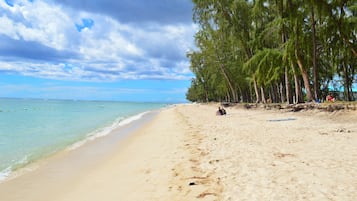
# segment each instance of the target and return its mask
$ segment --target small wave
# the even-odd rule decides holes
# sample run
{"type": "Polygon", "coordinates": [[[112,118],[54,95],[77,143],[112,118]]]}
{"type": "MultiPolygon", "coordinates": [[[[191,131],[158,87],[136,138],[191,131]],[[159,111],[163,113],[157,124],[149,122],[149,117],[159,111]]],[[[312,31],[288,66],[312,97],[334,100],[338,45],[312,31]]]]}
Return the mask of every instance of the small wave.
{"type": "Polygon", "coordinates": [[[23,167],[24,166],[29,163],[28,156],[26,156],[21,159],[17,161],[13,161],[13,165],[10,166],[0,171],[0,182],[4,181],[10,177],[13,172],[14,171],[18,169],[23,167]]]}
{"type": "Polygon", "coordinates": [[[11,167],[7,167],[7,168],[1,171],[0,174],[0,182],[1,182],[7,179],[10,175],[12,171],[12,168],[11,167]]]}
{"type": "Polygon", "coordinates": [[[77,142],[68,147],[67,150],[72,151],[70,150],[74,150],[82,146],[86,143],[90,141],[94,140],[98,138],[106,136],[112,132],[114,130],[119,127],[124,126],[131,123],[132,122],[140,119],[146,114],[150,112],[148,111],[135,115],[128,118],[119,118],[116,120],[109,126],[102,128],[99,129],[93,132],[89,133],[85,139],[77,142]]]}
{"type": "Polygon", "coordinates": [[[127,118],[122,121],[121,120],[118,124],[118,126],[123,126],[128,124],[134,121],[141,119],[145,114],[150,113],[147,111],[142,113],[141,113],[137,115],[127,118]]]}

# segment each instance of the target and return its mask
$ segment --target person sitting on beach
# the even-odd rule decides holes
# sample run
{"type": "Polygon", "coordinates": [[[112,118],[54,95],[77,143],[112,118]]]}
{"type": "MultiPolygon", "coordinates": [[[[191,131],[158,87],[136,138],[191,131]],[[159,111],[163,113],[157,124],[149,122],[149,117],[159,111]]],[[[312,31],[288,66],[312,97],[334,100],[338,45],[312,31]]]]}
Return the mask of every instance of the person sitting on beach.
{"type": "Polygon", "coordinates": [[[226,110],[223,108],[219,107],[217,113],[216,111],[216,115],[226,115],[226,110]]]}
{"type": "Polygon", "coordinates": [[[335,98],[331,95],[330,94],[326,96],[326,101],[330,102],[334,102],[335,100],[335,98]]]}
{"type": "Polygon", "coordinates": [[[223,108],[221,108],[222,112],[222,115],[226,115],[226,110],[223,108]]]}

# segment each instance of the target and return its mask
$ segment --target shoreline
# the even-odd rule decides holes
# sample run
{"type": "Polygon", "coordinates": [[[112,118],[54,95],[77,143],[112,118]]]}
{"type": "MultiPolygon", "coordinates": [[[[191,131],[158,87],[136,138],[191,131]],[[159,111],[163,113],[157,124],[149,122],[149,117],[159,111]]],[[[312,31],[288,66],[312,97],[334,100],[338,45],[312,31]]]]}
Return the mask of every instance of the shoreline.
{"type": "Polygon", "coordinates": [[[120,120],[116,120],[109,125],[101,127],[87,134],[87,136],[83,139],[73,143],[58,151],[56,151],[27,164],[15,170],[8,173],[8,175],[4,174],[3,178],[0,180],[0,184],[15,179],[20,176],[30,173],[50,161],[52,162],[54,159],[60,156],[74,154],[71,152],[84,152],[80,149],[86,149],[102,150],[104,155],[103,149],[109,152],[110,147],[112,150],[113,143],[119,143],[121,140],[126,138],[130,133],[139,128],[148,121],[153,118],[159,113],[160,108],[159,110],[152,110],[143,112],[120,120]],[[98,148],[102,144],[106,144],[110,146],[98,148]]]}
{"type": "Polygon", "coordinates": [[[28,165],[32,164],[66,149],[74,149],[81,146],[87,142],[106,135],[116,128],[139,118],[146,112],[159,109],[167,106],[167,104],[159,103],[114,102],[70,101],[53,100],[15,99],[0,99],[2,112],[0,112],[1,125],[0,140],[0,183],[10,176],[16,175],[20,169],[28,169],[28,165]]]}
{"type": "MultiPolygon", "coordinates": [[[[34,200],[39,201],[44,200],[100,200],[104,198],[88,195],[91,189],[86,186],[85,191],[89,191],[88,193],[84,192],[79,193],[78,187],[84,185],[93,185],[92,180],[94,177],[97,185],[99,185],[104,176],[106,181],[112,180],[113,176],[117,178],[123,178],[128,176],[127,173],[137,168],[137,163],[142,163],[141,168],[148,164],[140,157],[135,157],[137,161],[129,159],[134,155],[138,156],[142,154],[141,146],[136,146],[132,151],[131,144],[136,144],[141,141],[141,138],[152,137],[152,135],[145,137],[145,130],[151,126],[153,120],[160,124],[164,119],[158,120],[158,114],[173,107],[173,106],[154,111],[138,121],[134,122],[116,130],[113,134],[88,142],[83,146],[71,151],[64,151],[57,154],[37,163],[38,167],[33,170],[0,184],[0,198],[11,201],[22,200],[34,200]],[[129,166],[126,162],[134,163],[129,166]],[[110,164],[114,161],[115,165],[110,164]],[[109,172],[115,174],[106,174],[109,172]],[[72,194],[77,191],[76,195],[72,194]],[[115,135],[117,131],[119,135],[115,135]],[[95,177],[99,174],[99,178],[95,177]],[[122,170],[116,170],[117,168],[122,170]]],[[[138,179],[132,184],[131,189],[120,195],[130,196],[132,190],[136,188],[138,179]]],[[[106,186],[108,192],[114,192],[117,190],[112,188],[117,185],[106,186]]],[[[149,143],[154,152],[156,148],[162,148],[153,143],[149,143]]],[[[157,134],[157,138],[161,138],[161,129],[157,134]]],[[[104,186],[100,185],[98,187],[99,192],[106,189],[100,189],[104,186]]],[[[124,182],[123,187],[128,186],[128,182],[124,182]]],[[[148,139],[142,142],[147,146],[148,139]]],[[[145,174],[149,174],[150,170],[145,170],[145,174]]],[[[135,172],[128,175],[133,176],[137,175],[135,172]]],[[[107,197],[103,200],[113,200],[107,197]]],[[[166,150],[171,147],[165,147],[166,150]]]]}
{"type": "MultiPolygon", "coordinates": [[[[328,200],[353,200],[357,195],[357,124],[357,111],[337,112],[330,113],[313,110],[306,112],[284,112],[277,110],[249,110],[233,107],[226,108],[228,114],[224,116],[215,116],[218,104],[203,105],[199,104],[180,104],[162,109],[156,115],[133,130],[129,130],[126,137],[116,142],[110,140],[106,137],[101,138],[104,147],[113,142],[112,150],[102,154],[98,148],[92,147],[82,151],[88,155],[89,162],[73,154],[65,154],[54,157],[37,170],[0,185],[0,196],[8,201],[27,200],[81,201],[100,200],[171,200],[175,201],[188,200],[328,200]]],[[[101,142],[94,139],[93,145],[101,142]]]]}

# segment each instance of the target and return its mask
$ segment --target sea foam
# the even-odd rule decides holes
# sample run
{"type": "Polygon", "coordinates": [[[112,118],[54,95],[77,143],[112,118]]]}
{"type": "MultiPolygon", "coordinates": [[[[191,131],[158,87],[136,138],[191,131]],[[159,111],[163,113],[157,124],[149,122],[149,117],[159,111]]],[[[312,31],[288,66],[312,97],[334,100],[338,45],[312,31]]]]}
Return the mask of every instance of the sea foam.
{"type": "Polygon", "coordinates": [[[124,126],[142,118],[145,114],[149,113],[149,111],[148,111],[126,118],[119,118],[112,123],[111,125],[94,131],[88,134],[86,138],[73,144],[66,149],[70,151],[73,150],[74,150],[82,146],[88,142],[96,139],[102,137],[109,135],[112,131],[120,127],[124,126]]]}

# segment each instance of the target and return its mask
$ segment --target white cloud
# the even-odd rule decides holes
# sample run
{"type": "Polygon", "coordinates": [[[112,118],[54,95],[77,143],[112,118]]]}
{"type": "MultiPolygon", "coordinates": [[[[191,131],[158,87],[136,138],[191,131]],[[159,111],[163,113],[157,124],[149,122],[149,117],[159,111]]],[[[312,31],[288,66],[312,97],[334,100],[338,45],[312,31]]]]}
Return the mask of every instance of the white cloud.
{"type": "MultiPolygon", "coordinates": [[[[61,50],[65,48],[68,44],[66,36],[66,31],[73,29],[73,23],[71,19],[59,6],[51,5],[41,1],[36,1],[32,2],[28,1],[21,1],[16,4],[12,7],[6,5],[2,5],[4,9],[10,11],[12,15],[10,17],[16,18],[17,16],[18,20],[17,21],[13,20],[14,21],[6,22],[2,21],[0,26],[4,26],[7,28],[0,30],[6,31],[11,33],[4,33],[12,38],[17,40],[22,39],[26,41],[35,41],[41,43],[46,46],[61,50]]],[[[1,18],[8,20],[10,16],[6,16],[6,15],[1,18]]]]}
{"type": "Polygon", "coordinates": [[[15,39],[19,39],[19,36],[17,35],[15,25],[11,19],[10,20],[7,16],[3,16],[1,17],[0,18],[0,33],[15,39]]]}
{"type": "MultiPolygon", "coordinates": [[[[74,10],[67,7],[52,3],[41,1],[32,1],[23,0],[18,2],[12,7],[7,5],[4,1],[0,1],[0,10],[7,11],[0,18],[0,34],[19,41],[31,41],[53,49],[60,52],[71,52],[75,54],[60,58],[55,62],[50,61],[55,54],[51,54],[48,61],[38,61],[30,57],[26,59],[26,54],[18,55],[18,50],[10,57],[15,59],[0,62],[0,71],[11,71],[31,76],[55,79],[76,80],[105,80],[128,79],[187,79],[190,73],[185,55],[187,50],[193,48],[193,35],[196,27],[190,23],[177,25],[144,24],[124,24],[106,15],[74,10]],[[91,19],[95,24],[90,28],[84,28],[79,32],[74,25],[82,23],[82,19],[91,19]]],[[[9,53],[3,56],[1,50],[6,51],[6,49],[1,49],[0,43],[0,57],[7,58],[9,53]]],[[[41,59],[47,56],[43,55],[41,59]]]]}

